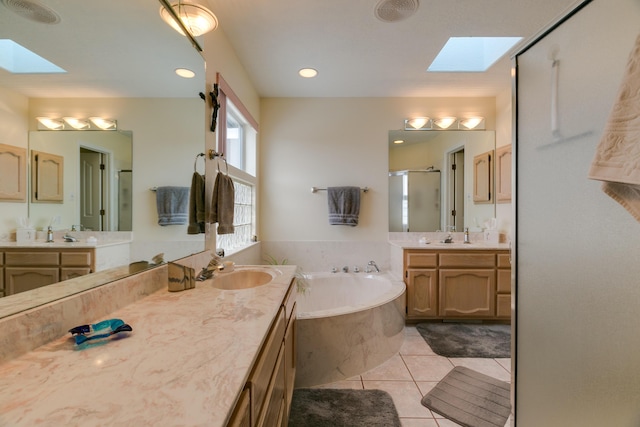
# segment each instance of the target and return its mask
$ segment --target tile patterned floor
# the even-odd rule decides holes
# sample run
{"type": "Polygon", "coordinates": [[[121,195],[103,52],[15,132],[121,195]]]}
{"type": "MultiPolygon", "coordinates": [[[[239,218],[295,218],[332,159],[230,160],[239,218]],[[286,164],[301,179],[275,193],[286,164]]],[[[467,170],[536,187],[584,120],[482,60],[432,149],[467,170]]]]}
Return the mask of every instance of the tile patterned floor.
{"type": "MultiPolygon", "coordinates": [[[[446,419],[424,407],[421,403],[421,398],[433,388],[453,367],[461,365],[504,381],[511,382],[511,362],[510,358],[498,359],[472,358],[447,358],[434,353],[413,325],[406,325],[405,330],[405,337],[403,345],[399,353],[384,364],[373,369],[359,376],[353,377],[347,380],[320,386],[326,388],[378,389],[387,391],[392,397],[401,420],[403,427],[457,427],[458,424],[446,419]]],[[[506,425],[512,425],[509,420],[506,425]]]]}

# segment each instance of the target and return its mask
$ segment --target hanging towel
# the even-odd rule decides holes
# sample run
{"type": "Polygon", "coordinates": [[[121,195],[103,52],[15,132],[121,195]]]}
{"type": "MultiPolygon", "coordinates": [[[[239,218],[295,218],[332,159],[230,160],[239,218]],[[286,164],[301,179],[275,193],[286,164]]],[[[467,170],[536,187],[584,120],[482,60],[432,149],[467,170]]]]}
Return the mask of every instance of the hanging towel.
{"type": "Polygon", "coordinates": [[[234,234],[234,229],[233,223],[234,217],[234,207],[235,193],[233,181],[228,175],[218,172],[215,180],[212,198],[210,221],[212,223],[218,223],[217,234],[234,234]]]}
{"type": "Polygon", "coordinates": [[[360,206],[360,187],[327,187],[328,199],[329,223],[332,225],[340,225],[357,226],[360,206]]]}
{"type": "Polygon", "coordinates": [[[158,217],[158,224],[162,226],[186,224],[188,219],[189,187],[183,187],[165,186],[156,188],[156,197],[158,217]]]}
{"type": "Polygon", "coordinates": [[[612,111],[610,115],[590,169],[589,178],[603,181],[602,190],[628,210],[635,219],[640,222],[640,36],[638,36],[629,58],[626,70],[612,111]]]}
{"type": "Polygon", "coordinates": [[[205,177],[197,172],[194,172],[191,184],[189,206],[189,225],[187,231],[188,234],[199,234],[205,232],[205,177]]]}

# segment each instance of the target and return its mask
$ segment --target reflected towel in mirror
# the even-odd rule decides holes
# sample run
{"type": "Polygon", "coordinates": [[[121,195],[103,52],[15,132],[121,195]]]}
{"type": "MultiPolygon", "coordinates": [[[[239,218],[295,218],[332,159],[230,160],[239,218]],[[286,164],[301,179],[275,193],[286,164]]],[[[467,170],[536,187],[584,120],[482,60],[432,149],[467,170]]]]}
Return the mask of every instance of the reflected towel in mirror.
{"type": "Polygon", "coordinates": [[[156,188],[156,200],[158,215],[158,224],[162,226],[173,225],[179,225],[186,224],[188,219],[189,191],[189,187],[164,186],[156,188]]]}
{"type": "Polygon", "coordinates": [[[188,234],[199,234],[205,232],[205,177],[197,172],[194,172],[191,185],[189,205],[189,225],[187,231],[188,234]]]}
{"type": "Polygon", "coordinates": [[[332,225],[339,225],[358,226],[360,203],[360,187],[347,186],[345,187],[327,187],[327,193],[329,216],[329,223],[332,225]]]}

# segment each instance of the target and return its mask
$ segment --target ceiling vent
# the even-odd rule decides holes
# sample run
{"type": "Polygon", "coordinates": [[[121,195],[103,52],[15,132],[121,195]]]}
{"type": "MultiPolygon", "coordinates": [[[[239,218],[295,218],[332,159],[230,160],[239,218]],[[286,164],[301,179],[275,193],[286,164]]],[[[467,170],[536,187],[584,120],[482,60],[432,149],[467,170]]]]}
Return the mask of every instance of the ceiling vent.
{"type": "Polygon", "coordinates": [[[417,10],[419,5],[418,0],[380,0],[375,8],[375,16],[380,20],[384,22],[397,22],[405,19],[414,14],[417,10]]]}
{"type": "Polygon", "coordinates": [[[60,21],[60,17],[53,11],[40,3],[27,0],[0,0],[3,5],[13,12],[25,18],[36,22],[48,24],[56,24],[60,21]]]}

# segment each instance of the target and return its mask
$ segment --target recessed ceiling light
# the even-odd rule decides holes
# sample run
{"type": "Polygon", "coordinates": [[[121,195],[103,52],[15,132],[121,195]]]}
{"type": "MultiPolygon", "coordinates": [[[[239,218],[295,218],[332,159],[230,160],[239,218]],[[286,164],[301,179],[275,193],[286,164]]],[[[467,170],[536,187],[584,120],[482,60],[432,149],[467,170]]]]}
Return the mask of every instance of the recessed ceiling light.
{"type": "Polygon", "coordinates": [[[299,70],[299,75],[306,78],[312,78],[318,75],[318,71],[312,68],[304,68],[299,70]]]}
{"type": "Polygon", "coordinates": [[[394,140],[393,143],[396,144],[400,144],[404,143],[404,140],[398,139],[399,140],[394,140]]]}
{"type": "Polygon", "coordinates": [[[195,72],[194,72],[191,70],[184,68],[177,68],[175,71],[176,74],[181,77],[186,78],[192,78],[195,76],[195,72]]]}
{"type": "Polygon", "coordinates": [[[494,63],[506,53],[522,39],[522,37],[452,37],[447,42],[427,70],[429,72],[483,72],[490,68],[494,63]]]}
{"type": "Polygon", "coordinates": [[[19,44],[9,39],[0,39],[0,52],[3,52],[0,56],[0,67],[12,73],[17,74],[55,73],[66,73],[66,71],[19,44]]]}

